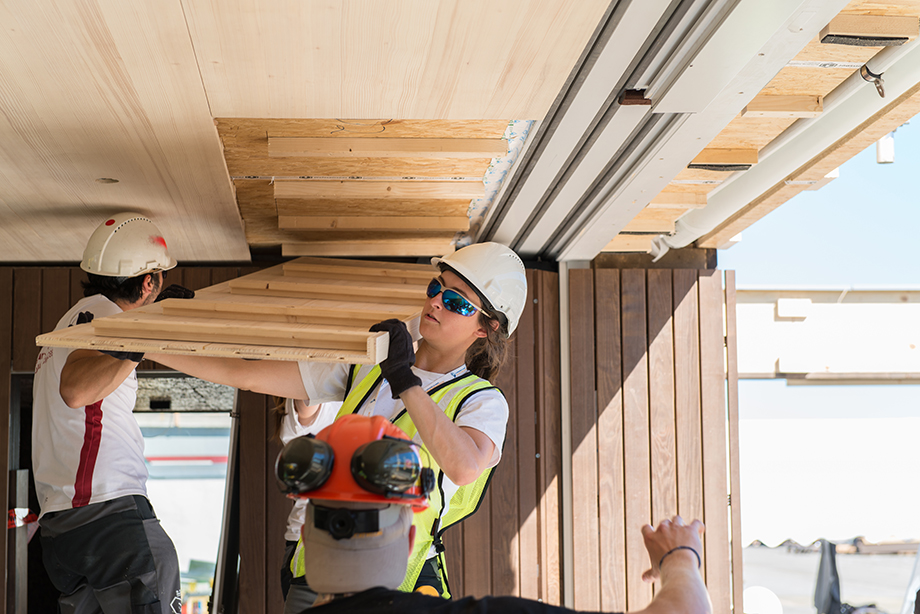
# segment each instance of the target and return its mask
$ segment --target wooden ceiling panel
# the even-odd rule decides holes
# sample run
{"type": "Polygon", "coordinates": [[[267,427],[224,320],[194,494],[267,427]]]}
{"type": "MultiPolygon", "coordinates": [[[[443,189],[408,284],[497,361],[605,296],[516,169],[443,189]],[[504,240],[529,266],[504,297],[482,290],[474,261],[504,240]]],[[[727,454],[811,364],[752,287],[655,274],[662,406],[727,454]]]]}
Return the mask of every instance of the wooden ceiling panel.
{"type": "Polygon", "coordinates": [[[760,150],[780,133],[794,123],[795,118],[767,118],[743,117],[739,115],[728,124],[706,148],[751,149],[760,150]]]}
{"type": "Polygon", "coordinates": [[[136,3],[107,0],[64,2],[37,0],[33,2],[0,4],[0,91],[3,97],[0,118],[0,260],[8,262],[79,262],[86,242],[97,225],[114,212],[129,210],[151,215],[167,239],[172,255],[180,261],[238,261],[250,259],[221,153],[180,3],[136,3]],[[100,178],[118,179],[118,183],[98,184],[100,178]]]}
{"type": "Polygon", "coordinates": [[[425,0],[356,0],[304,2],[300,0],[241,0],[231,4],[202,0],[182,0],[212,112],[217,117],[378,117],[444,119],[496,118],[543,119],[609,5],[609,0],[511,0],[497,4],[489,0],[459,0],[440,2],[425,0]]]}

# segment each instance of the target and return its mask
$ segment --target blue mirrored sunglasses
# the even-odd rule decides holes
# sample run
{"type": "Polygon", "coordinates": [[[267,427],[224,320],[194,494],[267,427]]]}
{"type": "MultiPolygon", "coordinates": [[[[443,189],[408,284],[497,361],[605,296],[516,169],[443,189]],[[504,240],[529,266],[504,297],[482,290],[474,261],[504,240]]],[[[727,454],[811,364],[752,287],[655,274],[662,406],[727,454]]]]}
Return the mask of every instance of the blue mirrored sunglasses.
{"type": "Polygon", "coordinates": [[[433,298],[443,292],[441,300],[444,306],[447,310],[460,315],[469,317],[473,315],[478,311],[482,311],[485,315],[489,316],[489,314],[473,304],[457,292],[443,287],[438,279],[432,279],[427,288],[426,293],[429,298],[433,298]]]}

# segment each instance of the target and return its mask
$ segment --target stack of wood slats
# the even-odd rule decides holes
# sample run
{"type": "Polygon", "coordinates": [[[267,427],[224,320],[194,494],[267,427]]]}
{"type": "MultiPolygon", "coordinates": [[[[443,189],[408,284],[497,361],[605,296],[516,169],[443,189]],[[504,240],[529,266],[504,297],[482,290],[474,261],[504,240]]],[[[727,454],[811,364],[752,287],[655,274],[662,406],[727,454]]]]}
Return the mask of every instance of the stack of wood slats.
{"type": "Polygon", "coordinates": [[[37,345],[135,352],[149,352],[209,356],[374,364],[386,358],[388,334],[367,332],[374,323],[391,318],[405,321],[414,338],[418,336],[418,318],[425,298],[424,289],[436,272],[428,265],[302,258],[198,291],[192,300],[171,299],[37,337],[37,345]]]}

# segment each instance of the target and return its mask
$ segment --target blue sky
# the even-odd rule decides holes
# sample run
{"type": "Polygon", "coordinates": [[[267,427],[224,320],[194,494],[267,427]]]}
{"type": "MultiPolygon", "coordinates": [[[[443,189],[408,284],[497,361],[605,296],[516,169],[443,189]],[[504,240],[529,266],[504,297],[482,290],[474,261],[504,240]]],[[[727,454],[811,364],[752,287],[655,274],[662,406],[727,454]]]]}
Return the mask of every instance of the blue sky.
{"type": "Polygon", "coordinates": [[[802,192],[743,232],[741,243],[718,253],[719,267],[724,270],[737,270],[737,286],[753,285],[864,286],[920,286],[920,254],[917,233],[920,228],[920,118],[896,130],[895,136],[895,164],[879,164],[875,162],[875,145],[871,146],[840,167],[840,177],[819,190],[802,192]]]}

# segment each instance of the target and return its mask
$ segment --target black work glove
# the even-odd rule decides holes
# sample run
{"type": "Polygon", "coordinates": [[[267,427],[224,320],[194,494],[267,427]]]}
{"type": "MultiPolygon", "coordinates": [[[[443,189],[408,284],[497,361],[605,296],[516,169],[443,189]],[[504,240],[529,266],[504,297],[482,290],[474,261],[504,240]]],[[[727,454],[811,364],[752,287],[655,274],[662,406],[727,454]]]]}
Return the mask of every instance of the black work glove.
{"type": "MultiPolygon", "coordinates": [[[[121,352],[115,351],[97,350],[102,353],[111,356],[120,360],[129,360],[140,363],[144,357],[144,353],[132,352],[121,352]]],[[[92,322],[94,318],[94,314],[90,312],[79,312],[76,324],[83,324],[92,322]]]]}
{"type": "Polygon", "coordinates": [[[154,302],[159,302],[159,301],[171,298],[182,299],[189,299],[194,298],[195,292],[177,284],[172,284],[160,292],[154,302]]]}
{"type": "Polygon", "coordinates": [[[80,312],[76,321],[77,326],[78,325],[92,322],[94,318],[94,314],[91,312],[85,311],[87,312],[80,312]]]}
{"type": "Polygon", "coordinates": [[[380,363],[382,375],[390,383],[393,399],[397,399],[401,393],[415,386],[421,386],[421,379],[412,372],[411,368],[415,360],[415,353],[413,347],[413,341],[404,322],[396,319],[388,319],[372,326],[369,332],[389,332],[389,346],[388,357],[380,363]]]}

